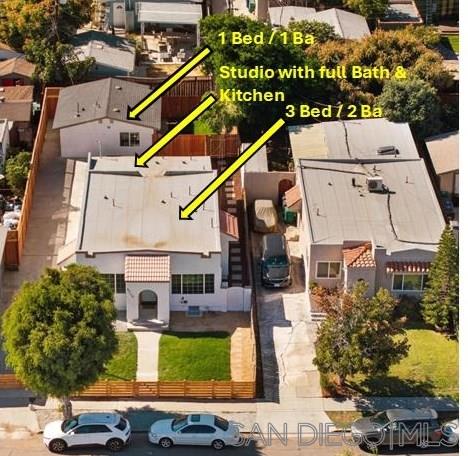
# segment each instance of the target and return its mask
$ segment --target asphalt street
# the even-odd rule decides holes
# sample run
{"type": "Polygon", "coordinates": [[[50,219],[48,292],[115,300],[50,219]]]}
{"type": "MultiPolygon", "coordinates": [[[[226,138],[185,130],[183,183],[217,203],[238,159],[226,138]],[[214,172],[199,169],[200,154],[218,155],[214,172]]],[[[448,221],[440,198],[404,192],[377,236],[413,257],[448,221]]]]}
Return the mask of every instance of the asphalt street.
{"type": "MultiPolygon", "coordinates": [[[[272,440],[271,444],[256,444],[252,441],[248,447],[232,448],[226,448],[220,452],[210,448],[187,446],[174,447],[166,450],[147,443],[146,434],[133,434],[131,444],[119,453],[112,453],[104,449],[76,449],[66,452],[67,455],[84,456],[107,456],[113,454],[118,454],[122,456],[198,456],[223,455],[230,456],[234,455],[251,456],[292,456],[296,455],[303,456],[313,455],[320,456],[344,456],[343,451],[347,447],[342,444],[342,437],[338,435],[327,442],[317,443],[311,446],[300,445],[297,439],[291,439],[285,444],[278,440],[272,440]]],[[[0,456],[45,456],[52,455],[42,443],[41,436],[35,436],[29,439],[21,440],[0,440],[0,456]]],[[[423,450],[410,447],[391,451],[387,450],[380,450],[378,455],[423,456],[435,455],[454,456],[459,454],[452,449],[445,449],[423,450]]],[[[361,456],[373,454],[353,448],[354,453],[345,456],[361,456]]]]}

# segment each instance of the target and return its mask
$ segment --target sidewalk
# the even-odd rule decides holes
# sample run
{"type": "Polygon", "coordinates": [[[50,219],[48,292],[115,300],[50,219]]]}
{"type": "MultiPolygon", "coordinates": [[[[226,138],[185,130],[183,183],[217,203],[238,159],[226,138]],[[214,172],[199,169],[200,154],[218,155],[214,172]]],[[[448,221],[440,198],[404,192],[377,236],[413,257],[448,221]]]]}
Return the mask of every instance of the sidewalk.
{"type": "Polygon", "coordinates": [[[138,352],[137,359],[137,364],[136,381],[158,381],[159,350],[159,344],[162,333],[146,331],[136,331],[135,334],[137,341],[138,352]]]}

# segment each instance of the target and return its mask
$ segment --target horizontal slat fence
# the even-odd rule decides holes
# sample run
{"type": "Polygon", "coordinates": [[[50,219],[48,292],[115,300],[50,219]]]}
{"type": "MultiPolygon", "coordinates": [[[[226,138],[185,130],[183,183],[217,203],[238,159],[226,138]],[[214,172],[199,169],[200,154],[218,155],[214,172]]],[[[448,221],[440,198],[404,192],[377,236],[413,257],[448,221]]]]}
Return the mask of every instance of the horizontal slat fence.
{"type": "MultiPolygon", "coordinates": [[[[216,381],[158,381],[152,382],[130,381],[99,381],[78,394],[74,397],[81,398],[98,398],[102,399],[109,398],[179,398],[202,399],[254,399],[256,390],[255,382],[216,381]]],[[[16,378],[14,374],[5,374],[0,376],[0,389],[18,389],[23,387],[21,383],[16,378]]]]}
{"type": "Polygon", "coordinates": [[[236,134],[214,135],[204,135],[180,134],[160,151],[160,155],[165,156],[208,156],[220,158],[229,157],[235,157],[239,154],[240,146],[240,137],[236,134]]]}

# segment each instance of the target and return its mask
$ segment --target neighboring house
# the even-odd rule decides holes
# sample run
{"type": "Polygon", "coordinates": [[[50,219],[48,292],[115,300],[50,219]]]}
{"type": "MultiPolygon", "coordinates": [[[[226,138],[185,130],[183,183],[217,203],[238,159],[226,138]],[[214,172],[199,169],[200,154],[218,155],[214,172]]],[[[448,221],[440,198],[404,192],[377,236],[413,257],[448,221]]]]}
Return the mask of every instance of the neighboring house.
{"type": "Polygon", "coordinates": [[[33,90],[33,86],[17,86],[13,87],[0,87],[0,119],[6,119],[9,123],[10,142],[12,146],[23,145],[28,147],[32,147],[33,139],[33,131],[31,122],[32,118],[33,90]]]}
{"type": "Polygon", "coordinates": [[[413,0],[389,0],[389,6],[384,16],[377,21],[378,26],[384,29],[393,29],[402,28],[411,25],[421,25],[423,21],[413,0]]]}
{"type": "Polygon", "coordinates": [[[418,9],[422,17],[426,23],[431,24],[433,19],[438,20],[451,19],[456,20],[459,16],[459,0],[415,0],[418,9]]]}
{"type": "Polygon", "coordinates": [[[359,39],[370,35],[370,31],[366,20],[363,16],[339,9],[333,8],[317,12],[312,8],[289,6],[283,7],[270,7],[269,10],[270,23],[274,26],[288,26],[291,21],[299,21],[303,20],[323,22],[333,26],[336,34],[341,37],[347,39],[359,39]]]}
{"type": "Polygon", "coordinates": [[[0,173],[2,173],[4,169],[5,160],[9,149],[10,143],[10,129],[11,123],[6,119],[0,119],[0,173]]]}
{"type": "Polygon", "coordinates": [[[418,295],[422,292],[445,222],[424,161],[419,157],[408,125],[392,123],[384,119],[361,120],[340,121],[290,128],[291,145],[297,171],[297,179],[301,194],[301,210],[298,220],[307,284],[316,283],[327,288],[338,287],[351,288],[356,281],[362,279],[369,283],[369,295],[383,287],[398,295],[418,295]]]}
{"type": "Polygon", "coordinates": [[[459,191],[459,132],[457,131],[430,137],[425,140],[434,169],[438,179],[440,190],[448,193],[458,199],[459,191]]]}
{"type": "Polygon", "coordinates": [[[95,64],[89,75],[96,77],[109,76],[126,76],[132,74],[135,68],[135,59],[136,55],[135,48],[128,40],[105,32],[97,31],[92,30],[77,34],[73,39],[72,43],[75,47],[75,54],[81,60],[90,57],[95,58],[95,64]]]}
{"type": "Polygon", "coordinates": [[[201,1],[175,0],[168,0],[164,1],[154,0],[141,1],[131,0],[114,0],[109,3],[107,19],[107,26],[110,28],[124,28],[128,31],[136,31],[142,34],[151,32],[178,28],[193,32],[197,37],[197,45],[199,45],[199,22],[203,15],[201,1]]]}
{"type": "Polygon", "coordinates": [[[29,62],[23,57],[14,57],[0,63],[0,86],[33,85],[33,77],[35,69],[35,65],[29,62]]]}
{"type": "Polygon", "coordinates": [[[52,128],[60,130],[60,144],[62,157],[86,158],[90,152],[93,155],[132,155],[143,152],[154,143],[157,133],[161,128],[161,100],[156,101],[140,115],[141,120],[127,120],[127,106],[133,107],[151,92],[148,86],[119,79],[109,78],[68,87],[61,89],[52,128]]]}
{"type": "Polygon", "coordinates": [[[94,266],[107,278],[115,293],[115,303],[118,310],[125,311],[129,323],[141,320],[154,320],[155,324],[168,325],[171,311],[183,311],[190,315],[198,315],[206,311],[248,310],[250,306],[250,290],[239,287],[229,288],[223,283],[230,239],[237,237],[238,227],[220,211],[216,195],[205,202],[189,221],[179,219],[179,206],[184,206],[216,176],[209,157],[157,157],[149,162],[148,168],[134,169],[134,157],[104,157],[90,159],[79,178],[75,177],[72,193],[81,203],[76,212],[70,215],[65,244],[58,254],[58,264],[64,266],[73,262],[94,266]]]}
{"type": "Polygon", "coordinates": [[[8,45],[0,42],[0,61],[2,61],[22,56],[23,54],[20,53],[15,50],[8,45]]]}

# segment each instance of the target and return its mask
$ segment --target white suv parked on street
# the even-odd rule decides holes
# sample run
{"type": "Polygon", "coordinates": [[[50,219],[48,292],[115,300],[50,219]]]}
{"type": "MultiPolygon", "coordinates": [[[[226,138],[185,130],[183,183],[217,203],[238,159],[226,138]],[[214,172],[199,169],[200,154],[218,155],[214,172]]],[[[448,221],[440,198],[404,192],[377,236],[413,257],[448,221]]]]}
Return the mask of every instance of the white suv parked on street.
{"type": "Polygon", "coordinates": [[[159,445],[165,449],[177,444],[186,445],[193,445],[212,446],[215,450],[220,450],[229,445],[238,445],[241,441],[238,426],[218,416],[206,414],[192,414],[175,419],[169,419],[159,420],[152,424],[148,436],[149,442],[159,445]]]}
{"type": "Polygon", "coordinates": [[[51,422],[46,425],[43,434],[43,441],[50,451],[57,453],[61,453],[70,447],[89,446],[104,446],[113,451],[117,451],[121,450],[123,446],[127,444],[130,438],[131,429],[128,421],[120,415],[116,413],[85,413],[80,415],[75,416],[68,420],[51,422]]]}

